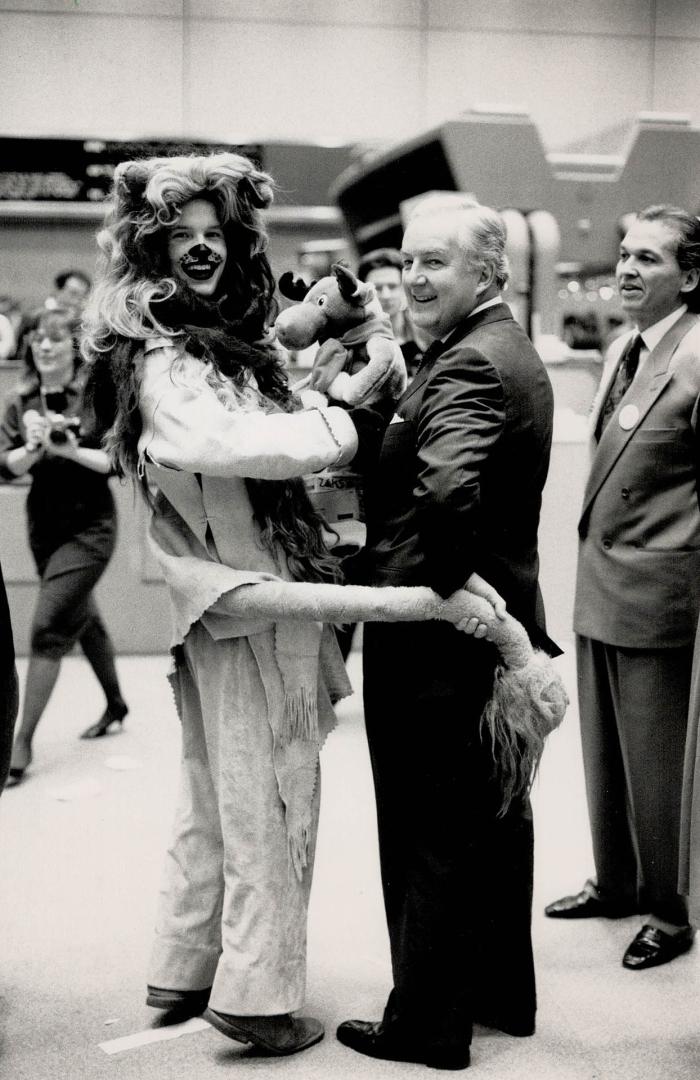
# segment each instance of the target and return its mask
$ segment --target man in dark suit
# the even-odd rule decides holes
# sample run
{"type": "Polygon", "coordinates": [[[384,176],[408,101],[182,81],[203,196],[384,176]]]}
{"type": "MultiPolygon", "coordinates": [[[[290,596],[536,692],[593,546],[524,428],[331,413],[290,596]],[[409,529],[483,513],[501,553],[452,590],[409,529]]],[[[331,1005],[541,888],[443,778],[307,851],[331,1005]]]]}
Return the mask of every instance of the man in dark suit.
{"type": "MultiPolygon", "coordinates": [[[[381,1022],[347,1021],[338,1028],[339,1041],[366,1055],[456,1069],[468,1066],[473,1019],[517,1036],[534,1032],[536,1001],[530,929],[532,882],[532,821],[528,798],[518,799],[499,817],[502,795],[489,744],[479,737],[480,716],[491,691],[497,656],[488,640],[464,636],[438,623],[364,626],[364,706],[377,803],[382,880],[390,941],[394,985],[381,1022]]],[[[551,443],[552,393],[544,365],[499,295],[507,280],[504,225],[495,210],[434,195],[421,202],[410,219],[403,243],[403,276],[410,313],[417,327],[435,339],[385,431],[378,458],[371,465],[366,496],[368,581],[384,585],[429,585],[446,597],[476,573],[492,585],[538,644],[548,646],[538,585],[537,529],[551,443]]],[[[372,426],[355,410],[362,444],[372,426]]]]}
{"type": "Polygon", "coordinates": [[[545,913],[554,918],[619,917],[643,912],[651,914],[622,957],[626,969],[641,970],[667,962],[691,948],[693,939],[685,901],[677,892],[680,805],[693,641],[700,605],[700,514],[698,506],[700,375],[700,319],[687,308],[696,305],[700,263],[700,220],[674,207],[656,206],[637,214],[622,242],[616,271],[622,306],[635,329],[612,343],[592,416],[592,462],[579,525],[579,552],[574,621],[576,634],[580,717],[587,792],[597,879],[586,883],[581,892],[550,904],[545,913]]]}

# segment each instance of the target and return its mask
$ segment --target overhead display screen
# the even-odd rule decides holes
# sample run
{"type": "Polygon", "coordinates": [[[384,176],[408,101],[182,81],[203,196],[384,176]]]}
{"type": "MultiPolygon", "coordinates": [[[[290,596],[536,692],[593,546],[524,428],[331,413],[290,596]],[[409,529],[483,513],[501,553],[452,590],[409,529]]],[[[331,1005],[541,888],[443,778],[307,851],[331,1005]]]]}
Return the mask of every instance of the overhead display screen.
{"type": "Polygon", "coordinates": [[[94,202],[101,202],[109,192],[115,167],[122,161],[158,156],[225,151],[235,151],[251,158],[259,167],[265,168],[261,145],[237,145],[188,141],[148,140],[125,141],[0,137],[0,200],[94,202]]]}

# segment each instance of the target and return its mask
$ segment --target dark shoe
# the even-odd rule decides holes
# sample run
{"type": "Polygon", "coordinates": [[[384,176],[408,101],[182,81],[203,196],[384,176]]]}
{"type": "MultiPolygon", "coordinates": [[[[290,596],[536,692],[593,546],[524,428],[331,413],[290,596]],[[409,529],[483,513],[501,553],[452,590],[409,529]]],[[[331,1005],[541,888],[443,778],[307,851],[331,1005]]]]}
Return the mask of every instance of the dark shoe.
{"type": "Polygon", "coordinates": [[[19,785],[23,780],[27,769],[32,761],[32,757],[31,748],[20,750],[20,745],[16,742],[13,748],[12,759],[15,763],[10,767],[4,787],[8,789],[19,785]]]}
{"type": "Polygon", "coordinates": [[[9,770],[7,779],[6,779],[4,787],[7,789],[17,786],[22,782],[26,769],[17,767],[11,768],[9,770]]]}
{"type": "Polygon", "coordinates": [[[151,1007],[171,1012],[184,1018],[198,1016],[207,1008],[211,987],[200,990],[173,990],[147,985],[147,991],[146,1004],[151,1007]]]}
{"type": "Polygon", "coordinates": [[[236,1016],[215,1011],[208,1007],[203,1016],[210,1024],[223,1034],[239,1042],[253,1044],[257,1050],[267,1055],[280,1056],[290,1055],[308,1048],[321,1040],[324,1035],[324,1027],[318,1020],[307,1017],[294,1017],[289,1014],[283,1014],[268,1016],[236,1016]]]}
{"type": "Polygon", "coordinates": [[[421,1045],[398,1035],[393,1031],[391,1025],[355,1020],[350,1020],[340,1024],[336,1032],[338,1040],[344,1045],[359,1053],[378,1059],[417,1063],[423,1064],[433,1068],[455,1070],[467,1068],[470,1063],[469,1048],[455,1048],[421,1045]]]}
{"type": "Polygon", "coordinates": [[[112,705],[107,707],[98,721],[86,729],[80,736],[81,739],[92,739],[104,736],[107,734],[112,724],[117,724],[123,727],[123,720],[129,710],[125,703],[120,705],[112,705]]]}
{"type": "Polygon", "coordinates": [[[616,919],[640,913],[638,906],[630,901],[614,901],[602,899],[594,882],[587,880],[582,891],[577,894],[565,897],[552,903],[545,907],[545,913],[549,918],[574,919],[600,917],[616,919]]]}
{"type": "Polygon", "coordinates": [[[623,966],[632,970],[640,970],[667,963],[690,949],[694,939],[694,930],[689,925],[676,934],[670,934],[646,923],[633,940],[624,955],[622,962],[623,966]]]}

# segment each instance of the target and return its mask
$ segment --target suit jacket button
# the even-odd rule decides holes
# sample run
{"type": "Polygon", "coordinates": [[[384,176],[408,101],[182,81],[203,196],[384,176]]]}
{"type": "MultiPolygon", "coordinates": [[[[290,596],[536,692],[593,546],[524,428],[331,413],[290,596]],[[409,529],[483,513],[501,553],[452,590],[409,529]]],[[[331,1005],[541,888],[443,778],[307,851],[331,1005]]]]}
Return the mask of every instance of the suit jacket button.
{"type": "Polygon", "coordinates": [[[625,500],[629,499],[630,495],[630,489],[626,487],[621,490],[621,495],[624,500],[625,500]]]}
{"type": "Polygon", "coordinates": [[[602,545],[605,550],[609,550],[612,546],[612,539],[605,537],[602,542],[602,545]]]}

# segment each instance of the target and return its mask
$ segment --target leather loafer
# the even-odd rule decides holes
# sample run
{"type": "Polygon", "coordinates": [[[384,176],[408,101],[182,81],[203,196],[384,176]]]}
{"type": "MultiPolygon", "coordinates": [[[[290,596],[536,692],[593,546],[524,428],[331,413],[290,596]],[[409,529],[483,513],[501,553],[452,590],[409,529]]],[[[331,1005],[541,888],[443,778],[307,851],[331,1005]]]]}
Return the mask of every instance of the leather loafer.
{"type": "Polygon", "coordinates": [[[612,919],[622,918],[639,913],[638,905],[630,901],[614,901],[601,898],[595,883],[588,880],[580,892],[571,896],[567,896],[548,905],[545,909],[545,913],[549,918],[570,919],[578,919],[596,917],[602,917],[612,919]]]}
{"type": "Polygon", "coordinates": [[[222,1013],[208,1007],[203,1016],[211,1025],[223,1034],[238,1042],[251,1044],[261,1053],[271,1056],[287,1056],[303,1050],[320,1041],[324,1035],[324,1028],[320,1021],[309,1017],[294,1017],[289,1014],[282,1014],[267,1016],[239,1016],[222,1013]]]}
{"type": "Polygon", "coordinates": [[[199,1015],[207,1008],[211,987],[200,990],[173,990],[147,985],[147,991],[146,1004],[151,1007],[171,1012],[183,1018],[193,1017],[199,1015]]]}
{"type": "Polygon", "coordinates": [[[690,949],[694,939],[694,929],[690,926],[683,928],[678,934],[669,934],[656,927],[645,924],[633,940],[624,955],[622,962],[623,966],[631,970],[641,970],[667,963],[690,949]]]}
{"type": "Polygon", "coordinates": [[[340,1024],[336,1033],[339,1042],[357,1052],[378,1059],[417,1063],[440,1069],[457,1070],[467,1068],[470,1063],[470,1053],[468,1048],[454,1048],[438,1046],[426,1046],[398,1035],[391,1027],[380,1022],[368,1022],[357,1020],[350,1020],[340,1024]]]}

